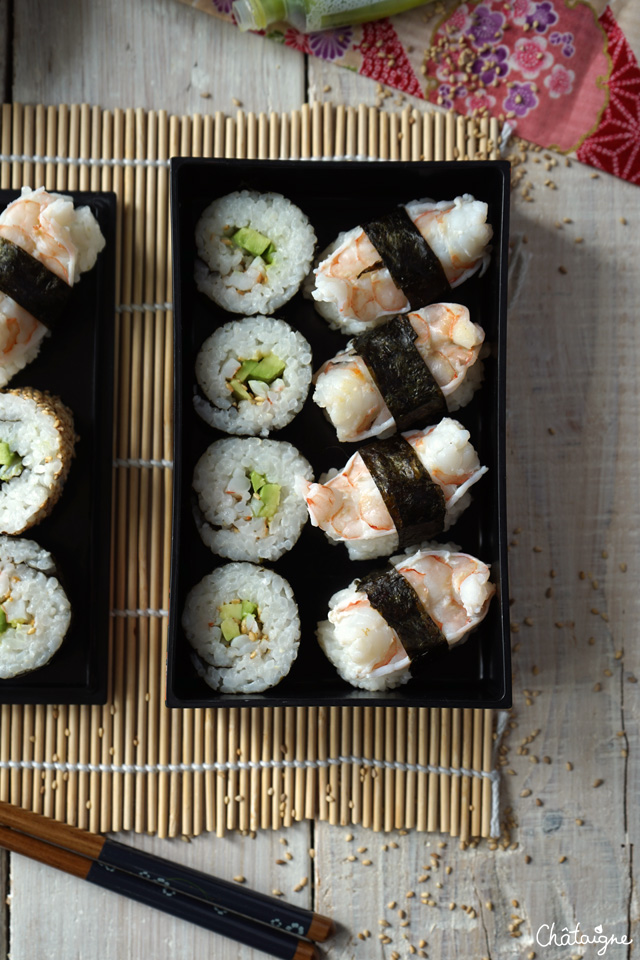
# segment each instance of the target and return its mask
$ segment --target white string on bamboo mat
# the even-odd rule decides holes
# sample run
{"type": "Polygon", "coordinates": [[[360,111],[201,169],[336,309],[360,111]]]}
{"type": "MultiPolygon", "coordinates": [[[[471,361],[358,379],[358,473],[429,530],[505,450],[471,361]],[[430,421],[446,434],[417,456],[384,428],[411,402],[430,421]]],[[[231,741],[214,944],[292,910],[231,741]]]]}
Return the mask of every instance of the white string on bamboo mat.
{"type": "Polygon", "coordinates": [[[169,614],[167,609],[135,608],[137,609],[115,609],[111,610],[111,617],[126,617],[130,618],[141,617],[149,617],[166,618],[169,614]]]}
{"type": "Polygon", "coordinates": [[[324,769],[345,764],[380,769],[390,769],[394,771],[487,779],[492,784],[492,812],[490,830],[491,836],[499,836],[499,771],[480,771],[464,768],[445,767],[431,764],[425,765],[352,756],[340,756],[319,760],[267,760],[203,763],[153,764],[91,764],[39,761],[0,761],[0,769],[44,771],[72,773],[143,774],[205,773],[237,772],[256,769],[324,769]]]}
{"type": "Polygon", "coordinates": [[[139,312],[165,312],[173,310],[173,304],[170,302],[159,302],[157,303],[125,304],[121,304],[116,307],[116,313],[121,314],[139,312]]]}
{"type": "Polygon", "coordinates": [[[130,467],[149,468],[160,468],[173,469],[173,461],[162,459],[158,460],[154,459],[143,459],[131,458],[127,459],[117,458],[113,462],[113,466],[126,468],[130,467]]]}
{"type": "Polygon", "coordinates": [[[0,154],[0,161],[9,163],[20,162],[51,164],[60,164],[70,166],[78,166],[85,165],[89,166],[132,167],[143,167],[168,168],[170,164],[169,160],[141,158],[74,158],[62,156],[19,154],[0,154]]]}

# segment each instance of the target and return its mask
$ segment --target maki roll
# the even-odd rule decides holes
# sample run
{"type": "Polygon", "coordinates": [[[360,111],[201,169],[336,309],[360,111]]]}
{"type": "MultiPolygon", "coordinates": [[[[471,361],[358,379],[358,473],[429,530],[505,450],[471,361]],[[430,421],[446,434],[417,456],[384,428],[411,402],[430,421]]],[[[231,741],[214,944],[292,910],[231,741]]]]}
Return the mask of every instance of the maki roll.
{"type": "Polygon", "coordinates": [[[345,542],[350,559],[358,560],[391,555],[397,548],[425,540],[447,530],[470,503],[469,489],[488,469],[481,466],[467,430],[455,420],[446,417],[438,424],[421,431],[412,431],[366,445],[353,455],[342,470],[325,479],[325,483],[310,483],[302,478],[296,478],[296,490],[306,501],[312,525],[320,527],[330,540],[345,542]]]}
{"type": "Polygon", "coordinates": [[[244,190],[232,193],[214,201],[205,209],[196,226],[196,241],[199,258],[196,262],[195,277],[197,288],[225,310],[246,315],[272,313],[293,297],[310,268],[316,242],[315,234],[307,218],[297,206],[280,194],[244,190]]]}
{"type": "Polygon", "coordinates": [[[481,381],[481,364],[476,365],[485,334],[480,326],[471,322],[468,309],[462,305],[443,303],[425,307],[419,311],[397,316],[384,325],[361,334],[348,344],[346,349],[324,364],[315,376],[314,401],[323,408],[336,430],[339,441],[355,441],[407,429],[419,422],[432,422],[468,403],[481,381]]]}
{"type": "Polygon", "coordinates": [[[316,308],[332,328],[355,334],[376,326],[395,314],[415,311],[430,303],[450,299],[450,291],[476,272],[488,266],[492,227],[486,222],[488,205],[466,194],[451,201],[413,201],[389,213],[340,235],[320,256],[318,266],[314,271],[315,283],[311,291],[316,308]]]}
{"type": "Polygon", "coordinates": [[[95,218],[87,205],[75,209],[72,198],[38,189],[23,187],[21,196],[0,213],[0,387],[5,386],[16,373],[35,358],[45,337],[60,319],[65,309],[73,286],[84,272],[93,267],[105,241],[95,218]]]}
{"type": "Polygon", "coordinates": [[[293,477],[297,474],[311,480],[314,472],[309,464],[291,443],[270,440],[227,438],[213,443],[199,460],[194,471],[193,486],[198,498],[198,507],[195,511],[196,523],[204,543],[221,556],[234,560],[276,560],[295,545],[307,519],[305,504],[293,490],[293,477]]]}
{"type": "Polygon", "coordinates": [[[49,553],[33,541],[0,536],[0,678],[7,679],[38,668],[47,663],[60,646],[68,630],[71,618],[71,607],[65,592],[57,579],[55,562],[49,553]]]}
{"type": "Polygon", "coordinates": [[[318,624],[317,635],[321,647],[342,678],[354,686],[373,691],[392,689],[405,683],[426,663],[425,656],[446,651],[461,642],[486,616],[495,587],[489,580],[491,570],[481,561],[460,551],[455,545],[425,544],[420,548],[391,559],[389,568],[352,582],[347,588],[335,594],[330,600],[328,620],[318,624]]]}
{"type": "Polygon", "coordinates": [[[220,327],[204,342],[196,359],[196,377],[203,394],[194,395],[194,406],[198,414],[210,425],[231,434],[267,436],[269,432],[286,426],[301,409],[306,398],[311,380],[311,349],[305,338],[282,320],[258,316],[229,322],[220,327]]]}
{"type": "Polygon", "coordinates": [[[199,657],[198,672],[213,689],[226,693],[259,693],[277,684],[288,672],[298,653],[300,626],[297,607],[291,587],[285,579],[271,571],[248,563],[230,563],[205,576],[188,594],[183,612],[182,623],[186,636],[199,657]]]}
{"type": "Polygon", "coordinates": [[[31,387],[0,392],[0,533],[18,534],[44,519],[51,511],[60,496],[74,455],[75,435],[72,412],[58,398],[31,387]]]}

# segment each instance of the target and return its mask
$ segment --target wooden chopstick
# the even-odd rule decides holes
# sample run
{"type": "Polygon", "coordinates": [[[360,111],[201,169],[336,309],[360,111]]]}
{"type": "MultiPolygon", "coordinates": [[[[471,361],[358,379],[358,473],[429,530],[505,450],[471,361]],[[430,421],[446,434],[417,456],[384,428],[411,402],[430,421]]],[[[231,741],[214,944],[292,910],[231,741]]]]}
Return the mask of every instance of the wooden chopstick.
{"type": "Polygon", "coordinates": [[[0,803],[0,845],[134,899],[286,960],[311,960],[317,956],[314,946],[301,938],[324,941],[335,927],[329,918],[250,890],[74,827],[54,821],[6,803],[0,803]]]}

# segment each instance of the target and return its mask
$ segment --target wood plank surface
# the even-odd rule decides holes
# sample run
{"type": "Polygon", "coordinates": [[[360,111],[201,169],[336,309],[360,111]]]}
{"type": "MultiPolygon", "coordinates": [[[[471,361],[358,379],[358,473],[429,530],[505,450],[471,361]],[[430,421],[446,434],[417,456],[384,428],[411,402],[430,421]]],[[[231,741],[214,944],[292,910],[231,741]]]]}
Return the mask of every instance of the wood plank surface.
{"type": "Polygon", "coordinates": [[[140,106],[182,115],[219,110],[233,113],[238,104],[253,112],[287,111],[299,106],[305,97],[304,59],[297,51],[264,40],[256,35],[243,35],[231,24],[170,0],[111,0],[107,3],[92,3],[87,0],[67,0],[51,5],[42,0],[25,0],[14,6],[14,77],[13,98],[21,102],[54,104],[89,102],[106,108],[140,106]]]}
{"type": "MultiPolygon", "coordinates": [[[[258,890],[279,887],[289,896],[334,916],[342,924],[338,935],[322,952],[330,960],[398,956],[524,958],[532,952],[549,960],[596,956],[597,947],[545,948],[535,943],[537,930],[553,923],[592,935],[597,924],[608,937],[639,939],[633,846],[638,837],[638,660],[640,496],[638,488],[640,335],[635,317],[640,296],[640,210],[638,188],[550,154],[529,152],[513,196],[512,231],[518,256],[509,321],[507,457],[514,655],[514,709],[500,755],[502,840],[464,849],[440,835],[297,823],[283,833],[295,860],[279,867],[280,835],[200,837],[189,845],[136,836],[128,841],[228,877],[243,873],[258,890]],[[292,889],[313,867],[315,881],[297,895],[292,889]]],[[[217,109],[233,113],[232,96],[253,111],[291,109],[305,99],[305,58],[257,37],[242,37],[232,28],[172,0],[63,4],[74,16],[60,17],[60,6],[29,0],[15,7],[15,82],[9,95],[26,102],[92,101],[107,106],[162,107],[179,113],[217,109]],[[43,24],[37,38],[26,29],[33,21],[43,24]]],[[[96,891],[14,857],[11,881],[11,960],[68,956],[84,960],[195,956],[207,950],[219,960],[253,960],[252,953],[125,901],[98,901],[96,891]]],[[[308,65],[309,94],[349,105],[376,104],[376,84],[313,58],[308,65]]],[[[606,953],[615,960],[632,956],[628,947],[613,944],[606,953]]],[[[384,107],[400,110],[393,94],[384,107]]]]}

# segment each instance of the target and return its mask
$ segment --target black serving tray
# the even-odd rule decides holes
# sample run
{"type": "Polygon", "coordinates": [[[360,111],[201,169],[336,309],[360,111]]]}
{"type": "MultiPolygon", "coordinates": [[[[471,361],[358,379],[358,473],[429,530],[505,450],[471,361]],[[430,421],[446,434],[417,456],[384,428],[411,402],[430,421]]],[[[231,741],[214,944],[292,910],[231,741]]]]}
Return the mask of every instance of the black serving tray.
{"type": "MultiPolygon", "coordinates": [[[[505,476],[505,372],[509,165],[502,161],[438,162],[371,162],[263,161],[175,158],[171,162],[171,189],[175,328],[174,351],[174,469],[171,592],[166,702],[169,707],[363,705],[367,706],[506,707],[511,704],[508,604],[505,476]],[[201,541],[193,520],[191,483],[194,466],[207,446],[222,435],[200,420],[193,407],[195,357],[203,341],[218,325],[235,318],[197,291],[193,277],[196,256],[195,225],[203,210],[214,199],[242,187],[282,193],[306,213],[315,229],[320,251],[342,231],[414,198],[449,199],[466,192],[487,202],[494,232],[492,260],[484,277],[474,277],[456,289],[450,299],[465,303],[484,330],[491,354],[485,362],[485,382],[469,406],[453,415],[468,428],[481,460],[490,470],[473,489],[474,502],[442,542],[452,541],[489,563],[499,592],[486,619],[468,641],[428,665],[426,675],[390,692],[376,693],[358,690],[341,680],[316,643],[316,621],[326,619],[330,595],[371,569],[382,567],[386,561],[352,562],[343,545],[330,545],[322,532],[308,524],[294,549],[270,566],[290,581],[298,603],[302,626],[299,654],[288,676],[274,688],[259,695],[217,694],[196,674],[190,646],[181,629],[181,614],[188,590],[222,562],[201,541]]],[[[334,430],[311,399],[311,391],[302,411],[287,427],[270,435],[295,444],[313,465],[316,477],[331,466],[342,467],[357,445],[337,443],[334,430]]],[[[345,336],[331,330],[300,292],[276,314],[301,331],[312,346],[314,371],[348,341],[345,336]]]]}
{"type": "MultiPolygon", "coordinates": [[[[116,198],[114,193],[61,191],[72,197],[76,206],[88,205],[99,222],[106,244],[93,269],[83,274],[72,290],[69,306],[51,334],[43,341],[38,357],[11,380],[6,389],[29,386],[58,395],[72,411],[77,436],[76,452],[61,498],[45,520],[26,531],[21,538],[35,540],[55,557],[60,578],[72,606],[72,622],[62,645],[50,661],[41,668],[12,679],[0,680],[0,704],[99,704],[107,702],[110,569],[110,535],[112,462],[116,198]]],[[[20,195],[14,190],[0,190],[0,209],[20,195]]]]}

